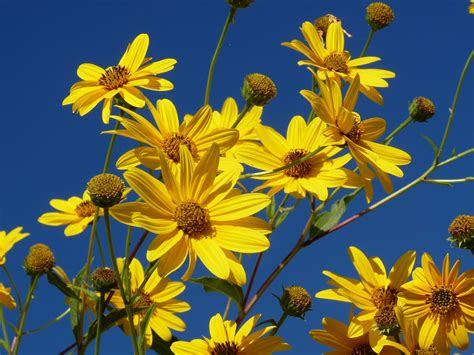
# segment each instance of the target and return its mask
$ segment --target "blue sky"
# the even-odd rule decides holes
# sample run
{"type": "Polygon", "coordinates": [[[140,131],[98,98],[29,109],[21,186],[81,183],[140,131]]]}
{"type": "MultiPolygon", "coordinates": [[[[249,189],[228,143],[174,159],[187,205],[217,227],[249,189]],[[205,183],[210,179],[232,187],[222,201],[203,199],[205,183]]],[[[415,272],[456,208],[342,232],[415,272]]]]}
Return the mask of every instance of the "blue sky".
{"type": "MultiPolygon", "coordinates": [[[[67,239],[60,228],[43,226],[36,222],[39,215],[50,210],[48,200],[82,194],[87,181],[101,170],[109,137],[98,134],[105,129],[97,109],[85,117],[72,114],[70,107],[62,107],[61,102],[76,79],[77,65],[88,61],[104,67],[118,62],[127,44],[139,33],[148,33],[151,40],[148,53],[156,59],[177,58],[175,70],[163,76],[175,83],[175,90],[165,93],[149,93],[151,98],[168,97],[177,105],[180,116],[194,112],[202,105],[208,66],[229,8],[223,0],[179,1],[117,1],[43,2],[2,0],[0,4],[2,43],[2,123],[0,150],[3,166],[0,180],[4,190],[0,208],[0,231],[22,226],[31,236],[17,245],[8,255],[7,264],[25,295],[28,282],[20,266],[30,244],[41,242],[51,246],[59,264],[70,276],[77,272],[85,260],[88,233],[67,239]]],[[[462,66],[472,49],[474,17],[467,14],[468,1],[414,0],[390,2],[396,14],[395,22],[388,28],[377,33],[367,54],[381,57],[378,67],[394,71],[398,75],[382,93],[386,104],[381,107],[361,96],[357,110],[364,117],[385,117],[389,132],[406,118],[408,103],[416,96],[426,96],[433,100],[437,108],[437,115],[427,123],[413,124],[392,143],[409,152],[413,158],[412,164],[404,168],[405,178],[394,180],[395,188],[403,186],[428,168],[433,156],[430,146],[421,138],[422,133],[440,142],[462,66]]],[[[264,312],[264,318],[280,317],[278,305],[271,293],[279,293],[282,287],[298,283],[313,295],[325,287],[326,278],[320,272],[326,269],[343,275],[356,276],[346,252],[349,245],[357,246],[368,255],[381,257],[388,269],[406,250],[417,250],[417,266],[423,252],[430,252],[439,266],[445,253],[462,260],[462,271],[474,266],[469,252],[452,249],[446,240],[449,222],[458,214],[473,214],[473,185],[464,184],[453,187],[422,185],[303,251],[272,286],[252,313],[264,312]]],[[[365,8],[370,2],[341,0],[309,1],[257,0],[250,8],[239,11],[227,37],[217,64],[210,103],[219,110],[226,97],[232,96],[243,106],[240,90],[244,76],[255,71],[269,75],[278,86],[278,95],[264,111],[263,122],[284,133],[289,120],[296,114],[308,115],[309,107],[298,91],[311,85],[308,71],[295,64],[301,55],[279,44],[300,37],[299,25],[328,13],[336,14],[353,37],[346,40],[347,49],[357,56],[365,42],[369,29],[364,19],[365,8]]],[[[329,316],[346,321],[349,308],[339,303],[315,299],[305,321],[289,318],[280,332],[298,354],[319,353],[326,350],[308,336],[309,329],[320,328],[322,317],[329,316]]],[[[208,334],[207,324],[210,316],[225,309],[225,298],[205,293],[197,285],[189,285],[183,297],[194,307],[182,316],[189,328],[179,339],[188,340],[208,334]]],[[[446,150],[446,156],[455,147],[459,151],[470,148],[473,141],[473,68],[466,77],[446,150]]],[[[271,250],[265,255],[256,281],[259,285],[291,248],[307,216],[307,209],[299,208],[272,238],[271,250]]],[[[74,341],[67,319],[42,332],[26,336],[21,347],[24,353],[57,353],[74,341]]],[[[31,307],[26,330],[40,326],[66,309],[62,296],[42,279],[31,307]]],[[[131,342],[115,328],[103,336],[103,353],[127,353],[131,351],[131,342]]],[[[437,178],[456,178],[473,175],[473,157],[468,157],[434,173],[437,178]]],[[[351,203],[347,217],[366,207],[363,197],[351,203]]],[[[114,154],[115,158],[131,146],[131,142],[119,138],[114,154]]],[[[255,257],[245,257],[244,262],[250,274],[255,257]]],[[[375,202],[386,194],[377,186],[375,202]]],[[[117,233],[117,245],[124,245],[124,235],[117,233]]],[[[205,275],[205,270],[197,269],[195,276],[205,275]]],[[[8,312],[9,319],[14,321],[13,312],[8,312]]],[[[0,281],[9,284],[1,274],[0,281]]]]}

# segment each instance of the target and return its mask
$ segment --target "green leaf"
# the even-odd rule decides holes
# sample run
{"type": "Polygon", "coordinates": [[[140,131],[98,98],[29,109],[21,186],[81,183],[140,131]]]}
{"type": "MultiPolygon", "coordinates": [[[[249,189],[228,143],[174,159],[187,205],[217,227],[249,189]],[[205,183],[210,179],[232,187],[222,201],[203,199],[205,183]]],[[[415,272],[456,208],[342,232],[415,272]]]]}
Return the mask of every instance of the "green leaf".
{"type": "Polygon", "coordinates": [[[48,282],[52,285],[54,286],[66,296],[68,297],[75,298],[79,299],[78,295],[55,273],[51,271],[48,271],[47,276],[48,282]]]}
{"type": "Polygon", "coordinates": [[[0,346],[4,348],[8,353],[9,349],[7,346],[5,341],[4,340],[0,340],[0,346]]]}
{"type": "Polygon", "coordinates": [[[195,279],[188,280],[194,283],[203,285],[205,292],[218,292],[224,294],[230,298],[235,301],[240,311],[242,310],[243,297],[243,293],[241,287],[233,284],[228,281],[211,277],[203,277],[195,279]]]}
{"type": "Polygon", "coordinates": [[[155,303],[150,307],[149,307],[146,313],[141,322],[140,328],[140,332],[138,338],[138,346],[140,354],[144,354],[143,349],[145,349],[146,329],[147,329],[152,315],[155,310],[156,305],[155,303]]]}
{"type": "Polygon", "coordinates": [[[269,220],[272,218],[275,213],[276,203],[275,196],[273,196],[271,200],[271,202],[267,207],[266,211],[266,215],[269,220]]]}
{"type": "Polygon", "coordinates": [[[98,296],[95,292],[85,288],[81,287],[72,287],[75,289],[79,291],[84,292],[87,296],[89,298],[95,301],[96,302],[98,302],[99,298],[99,294],[98,296]]]}
{"type": "Polygon", "coordinates": [[[256,324],[255,327],[256,328],[261,326],[265,324],[270,324],[274,326],[277,326],[277,321],[276,321],[273,319],[268,319],[263,321],[262,321],[256,324]]]}
{"type": "Polygon", "coordinates": [[[435,154],[436,155],[437,155],[439,150],[437,146],[432,139],[425,135],[421,134],[424,139],[430,144],[435,154]]]}
{"type": "MultiPolygon", "coordinates": [[[[70,313],[71,327],[76,340],[77,341],[79,337],[79,331],[78,327],[80,314],[80,308],[83,301],[79,298],[71,298],[70,301],[71,312],[70,313]]],[[[78,287],[82,284],[85,271],[85,264],[74,278],[72,282],[73,287],[78,287]]]]}
{"type": "Polygon", "coordinates": [[[454,147],[452,151],[451,156],[452,157],[456,155],[457,155],[457,151],[455,147],[454,147]]]}
{"type": "Polygon", "coordinates": [[[286,219],[288,215],[291,210],[285,210],[285,211],[281,213],[279,217],[277,219],[275,225],[275,229],[279,227],[286,219]]]}
{"type": "Polygon", "coordinates": [[[157,352],[158,354],[163,355],[173,355],[173,353],[170,348],[172,343],[179,340],[174,336],[171,337],[173,338],[169,342],[164,340],[160,337],[153,331],[152,330],[153,338],[153,342],[151,348],[153,350],[157,352]]]}

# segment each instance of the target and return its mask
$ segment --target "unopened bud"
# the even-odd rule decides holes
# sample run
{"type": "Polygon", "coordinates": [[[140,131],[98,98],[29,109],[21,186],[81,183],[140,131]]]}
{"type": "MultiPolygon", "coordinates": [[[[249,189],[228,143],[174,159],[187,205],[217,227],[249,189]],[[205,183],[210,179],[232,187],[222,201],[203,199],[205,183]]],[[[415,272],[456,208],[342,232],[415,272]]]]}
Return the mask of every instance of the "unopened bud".
{"type": "Polygon", "coordinates": [[[451,236],[448,240],[455,244],[457,247],[470,250],[474,255],[474,216],[466,215],[459,215],[453,220],[448,229],[451,236]]]}
{"type": "Polygon", "coordinates": [[[24,267],[28,275],[40,275],[47,272],[53,268],[55,264],[55,259],[54,255],[48,246],[44,244],[39,243],[34,245],[30,247],[29,252],[24,261],[24,267]]]}
{"type": "Polygon", "coordinates": [[[117,282],[115,274],[113,270],[107,267],[100,267],[95,269],[91,276],[91,280],[93,288],[98,292],[104,292],[102,293],[108,292],[113,289],[117,287],[117,282]]]}
{"type": "Polygon", "coordinates": [[[284,288],[282,297],[280,299],[280,304],[283,311],[287,314],[291,316],[303,318],[306,312],[311,309],[312,299],[308,292],[303,288],[299,286],[289,286],[291,287],[284,288]]]}
{"type": "Polygon", "coordinates": [[[124,182],[117,176],[113,174],[104,173],[95,176],[88,182],[87,187],[91,200],[94,204],[96,206],[104,208],[108,208],[113,206],[117,204],[121,201],[123,192],[124,192],[125,188],[124,182]]]}
{"type": "Polygon", "coordinates": [[[382,29],[390,25],[394,18],[394,13],[390,6],[382,2],[375,2],[368,5],[366,12],[366,19],[371,28],[375,31],[382,29]]]}
{"type": "Polygon", "coordinates": [[[425,122],[435,114],[435,107],[432,101],[424,97],[416,97],[412,102],[409,107],[409,113],[413,120],[419,122],[425,122]]]}
{"type": "Polygon", "coordinates": [[[256,106],[263,106],[267,104],[271,99],[275,97],[277,93],[277,89],[273,81],[267,76],[257,73],[246,75],[244,80],[244,84],[242,90],[242,96],[247,102],[256,106]]]}

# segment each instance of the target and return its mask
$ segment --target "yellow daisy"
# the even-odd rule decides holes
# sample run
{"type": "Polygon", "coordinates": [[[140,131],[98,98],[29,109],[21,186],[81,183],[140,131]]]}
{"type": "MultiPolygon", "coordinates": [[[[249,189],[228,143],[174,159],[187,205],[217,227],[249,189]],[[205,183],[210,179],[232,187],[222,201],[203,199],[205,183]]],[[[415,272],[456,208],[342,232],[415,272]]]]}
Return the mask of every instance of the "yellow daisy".
{"type": "Polygon", "coordinates": [[[224,320],[220,314],[217,314],[210,319],[209,326],[210,338],[199,339],[195,339],[189,342],[183,341],[176,341],[171,345],[171,349],[174,354],[181,355],[202,355],[227,354],[252,355],[256,354],[263,355],[269,355],[274,352],[290,350],[291,346],[283,341],[282,337],[278,336],[264,336],[276,326],[269,326],[249,334],[258,323],[261,315],[256,315],[247,321],[237,330],[237,325],[234,321],[224,320]]]}
{"type": "Polygon", "coordinates": [[[349,149],[351,154],[356,161],[362,176],[365,180],[366,194],[368,203],[373,198],[373,190],[370,181],[374,177],[374,173],[368,165],[374,170],[382,185],[387,193],[392,192],[393,186],[388,174],[403,178],[403,171],[397,166],[411,163],[411,158],[409,154],[399,149],[373,142],[385,133],[386,123],[382,118],[375,117],[362,121],[357,113],[353,112],[358,98],[359,76],[356,75],[343,101],[340,87],[335,81],[329,80],[326,84],[318,79],[321,96],[307,90],[302,90],[301,93],[310,103],[317,115],[330,126],[323,133],[328,137],[327,144],[336,145],[346,145],[349,149]]]}
{"type": "MultiPolygon", "coordinates": [[[[239,132],[235,129],[211,129],[212,113],[210,106],[205,106],[198,110],[195,115],[186,119],[180,124],[175,106],[169,99],[157,100],[156,108],[148,99],[146,101],[155,121],[156,127],[142,116],[127,109],[121,108],[132,118],[128,119],[117,116],[110,116],[120,122],[125,129],[108,131],[103,133],[113,133],[133,139],[146,145],[128,151],[119,158],[116,165],[118,169],[127,169],[141,164],[151,169],[160,169],[160,162],[158,151],[162,151],[174,171],[180,163],[179,146],[186,146],[192,154],[193,159],[197,161],[208,151],[213,143],[217,144],[222,154],[230,148],[239,140],[239,132]]],[[[222,170],[227,168],[221,166],[222,170]]]]}
{"type": "Polygon", "coordinates": [[[15,309],[16,307],[16,303],[14,299],[11,295],[11,289],[9,288],[4,287],[4,286],[1,282],[0,285],[0,305],[7,307],[9,309],[15,309]]]}
{"type": "Polygon", "coordinates": [[[355,59],[351,59],[350,53],[344,50],[344,34],[340,22],[335,22],[329,25],[326,37],[326,49],[314,25],[309,22],[305,22],[300,29],[307,42],[309,47],[298,40],[283,43],[283,45],[293,49],[305,55],[308,59],[299,61],[298,65],[308,65],[317,68],[317,76],[324,81],[328,78],[337,80],[339,83],[341,79],[350,83],[355,79],[356,75],[360,75],[360,83],[359,90],[370,99],[379,104],[383,104],[383,98],[375,88],[382,87],[380,88],[388,87],[388,83],[384,79],[395,77],[395,73],[386,70],[378,69],[361,69],[360,66],[372,63],[381,60],[377,57],[363,57],[355,59]]]}
{"type": "Polygon", "coordinates": [[[150,262],[158,259],[158,269],[161,276],[166,276],[180,267],[189,255],[189,265],[183,279],[188,279],[194,270],[197,258],[217,277],[242,285],[246,282],[245,270],[232,252],[247,253],[256,253],[264,251],[269,248],[269,241],[266,236],[271,230],[267,222],[252,216],[270,204],[270,198],[264,194],[254,193],[240,194],[238,189],[233,189],[240,173],[236,170],[230,170],[216,176],[219,159],[219,149],[214,143],[197,165],[188,149],[184,147],[180,148],[181,167],[179,173],[173,173],[161,152],[159,154],[162,161],[161,167],[164,183],[144,172],[135,168],[125,172],[124,177],[136,193],[142,198],[144,202],[127,203],[113,207],[110,211],[115,218],[123,223],[143,228],[158,234],[148,247],[147,258],[150,262]]]}
{"type": "MultiPolygon", "coordinates": [[[[171,341],[172,335],[170,329],[178,331],[184,331],[187,325],[178,317],[174,313],[186,312],[191,308],[188,303],[174,298],[180,294],[185,290],[185,285],[180,282],[173,282],[166,278],[161,278],[155,271],[139,292],[139,288],[145,277],[143,268],[140,262],[135,258],[131,260],[129,267],[130,273],[130,281],[132,296],[140,295],[138,299],[133,306],[136,308],[155,306],[145,333],[145,342],[147,347],[150,347],[152,343],[152,330],[165,341],[171,341]]],[[[119,291],[115,291],[111,299],[111,303],[117,308],[121,309],[126,308],[119,291]]],[[[146,311],[145,309],[142,313],[132,315],[135,329],[139,332],[142,321],[146,311]]],[[[127,335],[131,334],[129,323],[124,320],[122,324],[127,335]]],[[[124,265],[124,259],[118,258],[117,261],[120,273],[122,273],[124,265]]]]}
{"type": "Polygon", "coordinates": [[[310,336],[315,340],[320,343],[334,349],[333,351],[323,353],[326,354],[349,355],[356,354],[365,354],[369,355],[374,354],[382,354],[386,355],[391,354],[400,354],[400,345],[377,332],[372,331],[357,337],[348,337],[348,326],[345,324],[329,317],[325,317],[322,321],[324,329],[314,329],[309,332],[310,336]]]}
{"type": "Polygon", "coordinates": [[[145,97],[137,87],[156,91],[167,91],[173,89],[173,84],[165,79],[156,77],[156,75],[173,70],[176,59],[166,59],[146,64],[151,58],[145,58],[149,43],[149,36],[143,33],[136,37],[127,49],[117,65],[108,67],[104,69],[96,65],[88,63],[82,64],[78,67],[77,74],[81,80],[72,86],[69,95],[63,100],[62,105],[72,104],[72,110],[83,116],[93,109],[103,99],[102,119],[104,123],[108,124],[113,99],[117,94],[121,96],[125,102],[134,107],[145,107],[145,97]]]}
{"type": "Polygon", "coordinates": [[[409,251],[400,257],[392,268],[388,277],[383,262],[377,257],[368,259],[362,251],[355,247],[350,247],[348,251],[354,266],[360,276],[360,281],[347,277],[343,277],[328,271],[322,273],[330,278],[330,284],[338,288],[321,291],[315,295],[319,298],[350,302],[363,311],[352,318],[348,330],[348,337],[360,337],[376,326],[379,330],[389,332],[392,328],[398,326],[394,308],[397,304],[400,288],[406,281],[410,274],[414,264],[416,255],[415,251],[409,251]]]}
{"type": "Polygon", "coordinates": [[[474,332],[474,268],[459,275],[460,265],[460,260],[456,261],[450,270],[449,253],[445,256],[441,273],[428,253],[422,255],[422,267],[416,268],[412,275],[413,279],[402,287],[399,297],[402,303],[404,316],[409,320],[418,319],[420,327],[419,343],[425,347],[432,344],[444,354],[451,344],[461,350],[467,349],[469,342],[468,332],[474,332]]]}
{"type": "MultiPolygon", "coordinates": [[[[64,231],[65,236],[73,236],[82,233],[92,221],[93,221],[96,207],[92,202],[86,189],[83,194],[82,198],[75,196],[70,197],[68,200],[54,199],[50,201],[50,205],[60,212],[51,212],[45,213],[38,218],[38,222],[50,226],[58,226],[67,225],[64,231]]],[[[99,215],[103,215],[103,210],[99,209],[99,215]]]]}
{"type": "Polygon", "coordinates": [[[22,227],[18,227],[7,233],[4,231],[0,231],[0,265],[4,264],[6,260],[6,254],[16,243],[30,235],[29,233],[22,233],[22,227]]]}
{"type": "MultiPolygon", "coordinates": [[[[350,187],[357,187],[361,185],[360,177],[352,172],[342,167],[351,159],[350,155],[345,155],[341,157],[328,160],[343,149],[339,147],[326,147],[307,160],[284,170],[255,177],[256,179],[267,180],[257,189],[271,188],[268,193],[270,196],[282,190],[298,198],[304,198],[307,192],[314,194],[319,200],[325,200],[328,195],[328,188],[341,186],[350,187]]],[[[319,119],[315,119],[308,124],[301,116],[294,116],[289,124],[286,139],[271,127],[260,125],[255,128],[258,135],[263,144],[263,148],[243,147],[239,150],[239,159],[248,165],[261,170],[275,170],[295,162],[324,145],[325,137],[321,134],[327,125],[319,119]]]]}

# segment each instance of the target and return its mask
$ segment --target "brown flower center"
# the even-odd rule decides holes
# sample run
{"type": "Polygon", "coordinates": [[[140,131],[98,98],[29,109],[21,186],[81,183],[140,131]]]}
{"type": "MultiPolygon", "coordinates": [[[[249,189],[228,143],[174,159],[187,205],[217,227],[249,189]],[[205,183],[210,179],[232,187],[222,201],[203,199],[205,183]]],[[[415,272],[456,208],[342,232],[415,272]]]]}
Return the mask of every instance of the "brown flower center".
{"type": "Polygon", "coordinates": [[[128,83],[129,79],[129,73],[128,69],[123,66],[117,65],[119,66],[114,66],[106,69],[104,73],[99,80],[99,84],[105,86],[106,89],[111,90],[116,89],[123,86],[128,83]]]}
{"type": "Polygon", "coordinates": [[[75,209],[76,213],[79,217],[84,218],[92,216],[95,212],[95,206],[92,202],[87,200],[88,201],[82,201],[75,209]]]}
{"type": "MultiPolygon", "coordinates": [[[[147,308],[154,304],[154,303],[151,299],[148,293],[141,291],[138,300],[134,303],[134,307],[137,308],[147,308]]],[[[146,310],[143,310],[143,312],[146,312],[146,310]]]]}
{"type": "Polygon", "coordinates": [[[227,341],[223,343],[218,343],[213,346],[215,347],[211,350],[210,354],[213,355],[234,355],[238,354],[239,350],[237,345],[236,343],[232,341],[232,342],[227,341]]]}
{"type": "Polygon", "coordinates": [[[374,290],[372,294],[372,300],[377,309],[380,309],[386,306],[392,307],[396,305],[397,303],[397,297],[398,291],[390,286],[386,288],[380,287],[374,290]]]}
{"type": "Polygon", "coordinates": [[[456,296],[452,291],[452,290],[444,286],[436,286],[430,295],[426,299],[425,303],[430,305],[430,309],[433,315],[445,317],[452,311],[458,308],[459,302],[456,296]]]}
{"type": "Polygon", "coordinates": [[[381,307],[376,313],[374,319],[379,328],[387,328],[398,325],[398,323],[396,315],[394,310],[394,306],[390,305],[388,305],[381,307]]]}
{"type": "Polygon", "coordinates": [[[330,70],[346,74],[349,72],[348,64],[348,57],[345,53],[333,52],[329,54],[324,58],[324,64],[327,69],[330,70]]]}
{"type": "Polygon", "coordinates": [[[358,143],[365,131],[363,124],[358,114],[354,114],[354,123],[351,129],[346,135],[349,139],[355,143],[358,143]]]}
{"type": "Polygon", "coordinates": [[[416,355],[438,355],[442,354],[433,346],[435,345],[431,345],[427,350],[416,349],[414,353],[416,355]]]}
{"type": "Polygon", "coordinates": [[[172,160],[176,163],[179,163],[180,159],[179,151],[180,145],[185,145],[191,153],[194,159],[196,160],[199,158],[196,144],[190,138],[178,133],[172,133],[165,135],[160,147],[165,154],[166,154],[168,158],[172,160]]]}
{"type": "MultiPolygon", "coordinates": [[[[311,172],[312,166],[311,159],[308,159],[284,170],[284,174],[287,176],[297,178],[302,178],[306,176],[311,172]]],[[[291,149],[283,158],[285,165],[292,164],[298,160],[306,156],[309,152],[303,149],[291,149]]]]}
{"type": "Polygon", "coordinates": [[[185,202],[181,202],[176,208],[174,214],[174,218],[177,223],[179,229],[180,229],[185,233],[192,237],[197,237],[208,228],[210,227],[210,219],[208,210],[202,207],[195,202],[191,201],[187,201],[185,202]]]}
{"type": "Polygon", "coordinates": [[[362,344],[352,349],[352,355],[375,355],[376,353],[374,352],[369,344],[362,344]]]}

